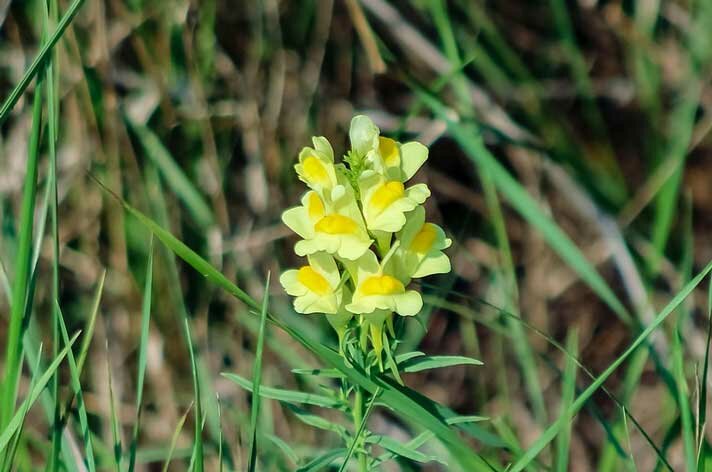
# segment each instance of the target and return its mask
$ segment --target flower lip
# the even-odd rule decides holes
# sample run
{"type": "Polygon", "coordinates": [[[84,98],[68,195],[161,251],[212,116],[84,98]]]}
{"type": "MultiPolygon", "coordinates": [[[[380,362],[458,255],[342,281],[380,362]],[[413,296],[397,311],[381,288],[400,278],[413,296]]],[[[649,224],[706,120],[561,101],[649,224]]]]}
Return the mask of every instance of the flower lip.
{"type": "Polygon", "coordinates": [[[437,231],[435,226],[430,223],[425,223],[416,235],[410,245],[410,250],[420,254],[424,254],[430,251],[437,236],[437,231]]]}
{"type": "Polygon", "coordinates": [[[364,295],[392,295],[405,293],[405,287],[399,280],[389,275],[376,275],[365,279],[359,288],[364,295]]]}
{"type": "Polygon", "coordinates": [[[310,266],[307,265],[300,268],[297,273],[297,280],[311,291],[318,295],[323,296],[327,294],[331,291],[331,286],[324,276],[320,274],[310,266]]]}
{"type": "Polygon", "coordinates": [[[354,220],[346,216],[336,214],[325,216],[318,221],[315,226],[316,231],[332,235],[349,234],[355,234],[358,230],[358,225],[354,220]]]}
{"type": "Polygon", "coordinates": [[[370,200],[370,204],[378,211],[382,211],[391,205],[391,204],[404,196],[405,191],[403,183],[398,181],[389,181],[382,184],[373,194],[370,200]]]}
{"type": "Polygon", "coordinates": [[[324,185],[329,184],[330,180],[328,173],[324,165],[317,157],[310,155],[303,160],[302,164],[305,177],[309,180],[324,185]]]}

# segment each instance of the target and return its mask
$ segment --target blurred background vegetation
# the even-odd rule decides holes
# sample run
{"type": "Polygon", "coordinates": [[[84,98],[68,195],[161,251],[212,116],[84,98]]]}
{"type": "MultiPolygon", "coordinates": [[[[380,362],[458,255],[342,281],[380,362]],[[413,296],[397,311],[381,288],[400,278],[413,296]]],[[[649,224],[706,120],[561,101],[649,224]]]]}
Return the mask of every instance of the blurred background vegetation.
{"type": "MultiPolygon", "coordinates": [[[[464,366],[405,376],[407,385],[463,414],[488,416],[482,427],[496,434],[507,447],[471,442],[497,469],[518,460],[572,400],[595,376],[616,360],[655,316],[712,257],[712,88],[712,2],[701,0],[549,0],[544,2],[465,0],[229,0],[86,1],[56,46],[53,64],[59,117],[57,124],[58,259],[54,257],[51,223],[40,225],[51,172],[48,127],[41,128],[34,235],[39,252],[31,315],[26,317],[25,351],[36,353],[39,341],[52,350],[53,262],[58,262],[58,299],[70,334],[80,329],[92,333],[80,385],[99,468],[112,469],[116,436],[129,445],[135,418],[137,370],[144,365],[146,376],[137,454],[140,470],[159,470],[176,436],[173,468],[185,470],[192,452],[194,415],[187,414],[181,433],[177,429],[195,397],[184,320],[190,323],[206,419],[204,434],[206,470],[218,470],[219,447],[228,470],[243,470],[248,459],[250,394],[219,375],[228,371],[251,377],[259,319],[156,242],[150,327],[143,361],[139,344],[151,233],[124,210],[111,191],[169,230],[257,300],[263,297],[265,276],[299,264],[291,250],[294,241],[279,219],[282,210],[297,203],[303,188],[292,171],[298,152],[315,135],[327,136],[339,154],[346,151],[348,123],[355,113],[368,114],[387,136],[430,145],[430,159],[419,175],[432,189],[427,213],[453,237],[453,273],[427,281],[425,313],[407,324],[402,344],[432,354],[463,354],[483,360],[484,367],[464,366]],[[567,375],[563,344],[581,361],[577,379],[567,375]],[[90,322],[99,293],[98,316],[90,322]]],[[[704,433],[708,312],[705,288],[700,287],[681,304],[642,348],[636,350],[574,418],[570,429],[529,466],[534,470],[656,470],[690,470],[691,450],[703,469],[709,448],[704,433]]],[[[33,123],[34,81],[1,124],[0,148],[0,340],[9,339],[10,300],[21,242],[21,201],[33,123]]],[[[46,27],[44,0],[0,1],[0,96],[7,97],[38,53],[46,27]]],[[[292,470],[297,466],[275,436],[295,450],[302,464],[337,441],[329,432],[305,426],[279,402],[265,401],[260,424],[267,436],[260,451],[261,470],[292,470]]],[[[297,390],[317,390],[323,381],[290,372],[321,365],[283,331],[268,329],[264,358],[263,384],[297,390]]],[[[48,461],[52,408],[30,409],[17,450],[15,470],[30,470],[48,461]]],[[[270,290],[272,311],[287,323],[331,346],[335,339],[324,319],[296,315],[273,275],[270,290]]],[[[371,429],[406,442],[413,428],[383,408],[372,415],[371,429]]],[[[71,409],[67,431],[81,457],[83,432],[77,410],[71,409]]],[[[402,461],[387,470],[447,470],[441,465],[402,461]]],[[[57,393],[65,403],[70,397],[70,371],[63,365],[57,393]]],[[[26,354],[19,398],[30,390],[32,356],[26,354]]],[[[71,2],[50,2],[61,16],[71,2]]],[[[430,453],[445,458],[448,451],[434,444],[430,453]]]]}

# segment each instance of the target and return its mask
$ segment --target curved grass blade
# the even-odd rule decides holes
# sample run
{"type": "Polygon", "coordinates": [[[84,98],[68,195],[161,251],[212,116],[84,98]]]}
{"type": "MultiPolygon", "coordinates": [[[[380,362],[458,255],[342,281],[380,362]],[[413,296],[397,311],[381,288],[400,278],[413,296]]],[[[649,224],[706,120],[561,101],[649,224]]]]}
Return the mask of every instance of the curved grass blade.
{"type": "Polygon", "coordinates": [[[63,35],[66,29],[70,24],[84,2],[84,0],[74,0],[65,13],[58,24],[55,31],[42,46],[39,52],[19,82],[12,90],[0,109],[0,125],[2,125],[9,115],[9,113],[13,108],[32,80],[38,73],[41,67],[49,57],[52,50],[58,41],[63,35]]]}
{"type": "MultiPolygon", "coordinates": [[[[659,314],[655,319],[616,360],[585,389],[583,393],[579,395],[567,411],[568,417],[573,417],[588,400],[603,384],[608,377],[639,347],[643,344],[648,336],[663,323],[663,322],[683,301],[697,286],[712,269],[712,261],[688,283],[659,314]]],[[[531,462],[558,433],[563,424],[559,420],[549,427],[513,466],[510,472],[518,472],[524,470],[531,462]]]]}
{"type": "Polygon", "coordinates": [[[115,468],[116,472],[121,472],[121,466],[123,451],[122,443],[121,439],[120,426],[116,410],[114,390],[113,391],[112,371],[109,359],[110,359],[109,354],[108,341],[107,339],[106,350],[106,366],[108,378],[109,397],[110,405],[110,413],[113,447],[115,468]]]}
{"type": "Polygon", "coordinates": [[[260,324],[254,363],[253,368],[253,394],[251,414],[251,435],[249,453],[248,472],[254,472],[256,469],[257,455],[257,434],[261,399],[260,394],[262,370],[262,360],[269,296],[270,274],[268,273],[265,284],[264,294],[260,318],[260,324]]]}
{"type": "Polygon", "coordinates": [[[347,449],[343,448],[334,449],[323,454],[313,459],[313,460],[301,467],[296,470],[298,472],[314,472],[319,470],[330,465],[337,459],[347,453],[347,449]]]}
{"type": "Polygon", "coordinates": [[[129,450],[129,463],[128,468],[129,472],[133,472],[135,467],[137,446],[141,419],[143,391],[147,359],[147,353],[151,311],[152,296],[153,274],[153,237],[151,236],[145,279],[144,294],[142,305],[141,334],[139,349],[138,367],[136,391],[136,415],[134,421],[134,425],[132,438],[129,450]]]}
{"type": "MultiPolygon", "coordinates": [[[[574,399],[576,391],[576,364],[573,356],[567,356],[562,383],[562,390],[561,411],[559,419],[564,423],[563,431],[557,435],[555,471],[560,472],[566,472],[568,468],[570,445],[571,428],[570,419],[566,413],[569,409],[574,399]]],[[[578,353],[578,337],[575,330],[568,333],[567,346],[567,351],[573,353],[578,353]]]]}
{"type": "MultiPolygon", "coordinates": [[[[290,390],[261,386],[259,391],[260,397],[292,403],[298,403],[311,405],[326,408],[343,408],[342,404],[338,399],[316,394],[290,390]]],[[[253,383],[249,380],[236,374],[226,373],[222,373],[221,375],[235,383],[249,392],[254,392],[253,383]]]]}
{"type": "Polygon", "coordinates": [[[697,450],[697,470],[700,470],[700,466],[704,464],[705,460],[702,454],[704,448],[705,440],[704,434],[706,427],[707,382],[709,363],[709,353],[712,340],[712,277],[708,285],[708,307],[707,311],[708,319],[708,328],[705,354],[702,372],[700,381],[701,387],[698,402],[698,412],[697,439],[698,443],[697,450]]]}

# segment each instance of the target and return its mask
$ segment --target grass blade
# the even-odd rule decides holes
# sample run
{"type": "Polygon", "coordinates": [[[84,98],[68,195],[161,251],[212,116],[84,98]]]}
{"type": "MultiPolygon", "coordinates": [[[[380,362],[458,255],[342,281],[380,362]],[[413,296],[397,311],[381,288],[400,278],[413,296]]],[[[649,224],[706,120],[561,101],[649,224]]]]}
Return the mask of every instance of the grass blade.
{"type": "Polygon", "coordinates": [[[2,125],[7,118],[9,114],[34,77],[38,74],[42,65],[48,58],[52,50],[58,41],[63,35],[66,29],[70,24],[84,2],[84,0],[74,0],[65,13],[58,24],[55,31],[42,46],[39,52],[19,82],[12,90],[0,109],[0,125],[2,125]]]}
{"type": "Polygon", "coordinates": [[[133,472],[135,467],[137,446],[142,408],[143,390],[146,366],[147,362],[147,353],[151,311],[153,276],[153,237],[151,237],[149,248],[149,253],[146,270],[143,302],[142,306],[141,335],[139,347],[138,370],[136,392],[136,413],[129,455],[129,464],[128,468],[129,472],[133,472]]]}
{"type": "Polygon", "coordinates": [[[268,273],[266,280],[261,312],[260,317],[260,325],[253,369],[253,394],[251,414],[251,434],[249,454],[248,471],[253,472],[256,470],[257,455],[257,434],[259,418],[261,377],[262,375],[262,358],[265,333],[265,329],[268,307],[269,296],[270,274],[268,273]]]}
{"type": "MultiPolygon", "coordinates": [[[[85,462],[90,472],[96,472],[96,467],[90,429],[89,430],[88,418],[84,403],[79,371],[72,350],[68,349],[68,356],[71,384],[76,398],[81,429],[85,445],[85,462]]],[[[58,315],[58,319],[60,326],[60,331],[65,345],[69,345],[69,339],[66,327],[61,310],[56,300],[55,301],[56,308],[58,315]]]]}
{"type": "Polygon", "coordinates": [[[561,412],[558,420],[564,423],[563,431],[557,436],[556,459],[556,466],[555,470],[558,472],[566,472],[568,469],[568,464],[570,449],[570,444],[571,428],[570,419],[566,413],[570,408],[575,396],[576,388],[576,368],[575,355],[578,351],[578,337],[576,331],[571,331],[568,336],[567,349],[568,353],[573,353],[573,356],[567,356],[562,383],[562,389],[561,412]]]}
{"type": "Polygon", "coordinates": [[[172,436],[171,441],[167,455],[163,467],[162,472],[167,472],[175,450],[177,443],[179,437],[183,427],[192,408],[193,404],[191,404],[183,415],[178,423],[174,432],[172,436]]]}
{"type": "Polygon", "coordinates": [[[195,425],[193,451],[191,461],[193,465],[192,471],[203,472],[204,468],[204,452],[202,436],[202,430],[203,424],[201,402],[201,393],[191,333],[188,319],[184,319],[184,327],[188,344],[193,380],[195,411],[195,425]]]}
{"type": "MultiPolygon", "coordinates": [[[[275,388],[265,386],[261,386],[259,392],[261,397],[291,403],[298,403],[311,405],[326,408],[340,408],[344,405],[337,399],[317,394],[275,388]]],[[[254,392],[253,383],[249,380],[236,374],[226,373],[222,373],[224,377],[250,392],[254,392]]]]}
{"type": "Polygon", "coordinates": [[[35,93],[33,107],[32,126],[29,144],[27,168],[23,186],[23,190],[19,232],[19,245],[17,254],[15,278],[13,286],[13,302],[11,309],[7,338],[5,362],[5,373],[3,379],[2,398],[0,398],[0,428],[6,427],[14,410],[17,394],[17,386],[21,365],[20,361],[22,346],[23,327],[24,323],[23,317],[28,303],[31,274],[32,239],[37,188],[37,178],[42,117],[42,88],[38,84],[35,93]]]}

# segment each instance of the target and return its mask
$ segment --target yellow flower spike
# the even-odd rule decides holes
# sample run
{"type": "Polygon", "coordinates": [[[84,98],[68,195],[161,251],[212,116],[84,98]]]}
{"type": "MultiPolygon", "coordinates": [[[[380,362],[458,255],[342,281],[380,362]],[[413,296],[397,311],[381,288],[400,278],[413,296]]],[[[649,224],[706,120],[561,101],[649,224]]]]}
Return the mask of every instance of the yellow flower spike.
{"type": "Polygon", "coordinates": [[[338,184],[337,175],[334,163],[334,159],[333,150],[327,139],[323,137],[312,137],[314,148],[308,147],[303,148],[299,155],[299,163],[295,164],[295,169],[300,179],[312,189],[316,191],[323,196],[329,194],[338,184]]]}
{"type": "Polygon", "coordinates": [[[287,270],[280,276],[280,282],[288,294],[295,297],[294,304],[295,309],[298,313],[307,314],[315,313],[336,314],[342,305],[343,289],[339,287],[340,273],[333,257],[325,253],[316,253],[308,257],[309,264],[297,269],[287,270]]]}
{"type": "Polygon", "coordinates": [[[375,254],[369,250],[355,262],[357,277],[355,290],[352,297],[351,303],[346,305],[347,310],[356,314],[368,315],[378,310],[394,311],[403,316],[414,316],[422,309],[422,298],[417,291],[406,289],[403,283],[391,274],[384,272],[375,254]]]}
{"type": "Polygon", "coordinates": [[[400,244],[394,255],[389,262],[390,269],[406,284],[412,278],[418,278],[440,273],[448,273],[451,269],[450,260],[442,251],[451,246],[451,241],[440,227],[432,223],[425,223],[425,210],[420,206],[407,215],[407,220],[403,228],[397,235],[397,240],[400,244]]]}
{"type": "Polygon", "coordinates": [[[364,172],[359,180],[359,187],[362,203],[363,213],[368,229],[372,231],[383,231],[393,233],[399,231],[406,222],[405,214],[424,202],[430,195],[430,191],[425,184],[416,184],[406,189],[400,180],[387,180],[383,175],[371,170],[364,172]]]}

